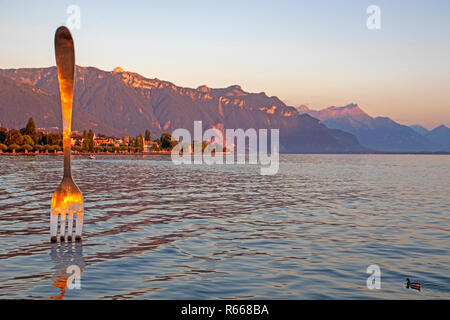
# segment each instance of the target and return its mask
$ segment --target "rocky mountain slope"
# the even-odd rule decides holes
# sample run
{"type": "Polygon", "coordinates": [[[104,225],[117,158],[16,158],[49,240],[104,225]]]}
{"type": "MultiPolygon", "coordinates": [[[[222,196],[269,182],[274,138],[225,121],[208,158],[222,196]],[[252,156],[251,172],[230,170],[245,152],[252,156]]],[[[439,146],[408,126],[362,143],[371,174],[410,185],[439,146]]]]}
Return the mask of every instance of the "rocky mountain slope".
{"type": "MultiPolygon", "coordinates": [[[[217,89],[201,86],[195,89],[176,86],[172,82],[146,78],[136,73],[128,72],[118,68],[110,72],[91,67],[77,67],[75,86],[73,116],[73,130],[80,130],[93,128],[96,133],[104,133],[118,136],[127,135],[134,136],[149,129],[153,136],[158,136],[163,132],[171,132],[177,128],[184,128],[193,131],[193,120],[202,120],[204,129],[214,127],[222,130],[228,128],[280,129],[280,152],[359,152],[366,151],[353,135],[339,130],[331,130],[309,115],[300,113],[294,108],[286,105],[276,97],[270,97],[263,93],[248,93],[236,85],[221,89],[217,89]]],[[[12,128],[21,128],[30,116],[34,117],[37,127],[60,127],[60,117],[59,96],[56,67],[48,68],[14,69],[0,70],[0,125],[12,128]]]]}

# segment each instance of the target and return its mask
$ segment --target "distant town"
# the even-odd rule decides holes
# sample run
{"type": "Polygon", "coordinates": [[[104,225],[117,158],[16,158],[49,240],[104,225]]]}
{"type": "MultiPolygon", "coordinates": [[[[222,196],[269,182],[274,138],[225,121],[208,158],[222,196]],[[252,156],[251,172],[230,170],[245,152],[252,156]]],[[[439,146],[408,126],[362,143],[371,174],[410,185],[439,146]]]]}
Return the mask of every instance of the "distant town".
{"type": "MultiPolygon", "coordinates": [[[[125,136],[119,138],[99,133],[95,134],[91,129],[82,132],[72,131],[71,136],[71,148],[73,153],[148,153],[152,152],[165,153],[170,152],[177,142],[173,141],[170,133],[163,133],[159,138],[152,140],[151,131],[147,130],[135,137],[125,136]]],[[[51,132],[54,128],[43,130],[36,129],[33,118],[30,118],[24,128],[20,129],[10,129],[0,126],[0,153],[61,153],[63,149],[62,133],[51,132]]]]}

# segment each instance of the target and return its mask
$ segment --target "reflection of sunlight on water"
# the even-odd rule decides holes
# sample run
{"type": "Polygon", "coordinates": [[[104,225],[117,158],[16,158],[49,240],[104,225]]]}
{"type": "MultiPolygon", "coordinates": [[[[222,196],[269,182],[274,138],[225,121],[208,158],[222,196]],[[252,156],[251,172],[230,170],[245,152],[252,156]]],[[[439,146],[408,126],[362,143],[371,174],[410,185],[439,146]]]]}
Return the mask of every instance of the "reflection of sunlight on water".
{"type": "Polygon", "coordinates": [[[85,198],[86,215],[83,246],[77,255],[77,243],[48,244],[48,218],[51,196],[55,186],[60,182],[62,157],[52,156],[27,157],[17,155],[14,162],[5,157],[0,158],[0,298],[107,299],[198,299],[232,298],[317,299],[385,298],[389,299],[448,298],[450,285],[448,268],[450,223],[448,189],[449,177],[448,156],[342,155],[282,155],[279,174],[272,176],[260,176],[258,167],[240,165],[206,166],[175,166],[170,161],[170,156],[98,156],[98,160],[92,162],[83,156],[75,156],[73,165],[75,178],[85,198]],[[366,289],[366,267],[374,263],[380,266],[382,275],[381,291],[366,289]],[[81,290],[67,288],[67,267],[73,264],[82,267],[81,290]],[[405,289],[405,277],[420,281],[424,287],[421,292],[405,289]]]}
{"type": "Polygon", "coordinates": [[[67,273],[67,267],[74,265],[79,267],[82,272],[85,266],[83,255],[83,248],[81,242],[77,242],[73,244],[72,242],[51,243],[50,256],[54,264],[53,268],[54,272],[52,285],[60,290],[60,295],[55,296],[45,297],[48,299],[61,300],[63,299],[67,289],[67,280],[72,275],[67,273]]]}

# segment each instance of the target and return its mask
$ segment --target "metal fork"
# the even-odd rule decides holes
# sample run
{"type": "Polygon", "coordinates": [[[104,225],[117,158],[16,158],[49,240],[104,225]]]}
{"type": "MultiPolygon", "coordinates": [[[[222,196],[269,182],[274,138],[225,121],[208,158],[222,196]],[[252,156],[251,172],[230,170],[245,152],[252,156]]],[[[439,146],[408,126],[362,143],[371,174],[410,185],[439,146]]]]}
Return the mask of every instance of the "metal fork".
{"type": "Polygon", "coordinates": [[[50,222],[51,242],[57,242],[58,217],[60,217],[60,240],[65,241],[65,233],[66,219],[68,222],[68,241],[72,240],[74,214],[76,214],[75,240],[81,240],[84,212],[83,197],[79,189],[73,180],[71,169],[71,126],[75,62],[74,46],[72,37],[70,31],[64,26],[58,28],[55,34],[55,52],[62,110],[63,134],[64,166],[64,173],[62,181],[53,194],[51,204],[50,222]]]}

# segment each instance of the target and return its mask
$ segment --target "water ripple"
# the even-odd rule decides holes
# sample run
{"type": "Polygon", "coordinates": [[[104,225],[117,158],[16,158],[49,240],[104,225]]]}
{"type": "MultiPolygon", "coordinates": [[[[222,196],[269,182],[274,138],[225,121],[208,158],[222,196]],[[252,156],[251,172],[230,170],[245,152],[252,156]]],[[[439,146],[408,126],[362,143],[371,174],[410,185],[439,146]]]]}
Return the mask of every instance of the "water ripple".
{"type": "Polygon", "coordinates": [[[450,169],[447,156],[379,155],[282,155],[279,174],[272,176],[260,176],[258,167],[253,165],[191,166],[174,166],[168,156],[99,156],[95,162],[82,155],[74,157],[73,165],[74,177],[84,196],[86,213],[83,243],[48,244],[48,217],[51,197],[62,176],[62,158],[58,156],[30,156],[0,156],[0,298],[77,299],[83,298],[116,299],[212,299],[260,299],[449,298],[450,216],[448,192],[450,185],[450,169]],[[82,267],[82,290],[65,289],[66,269],[71,263],[82,267]],[[380,265],[382,272],[382,290],[366,289],[366,268],[371,264],[380,265]],[[423,289],[419,292],[404,288],[405,277],[421,280],[423,289]]]}

